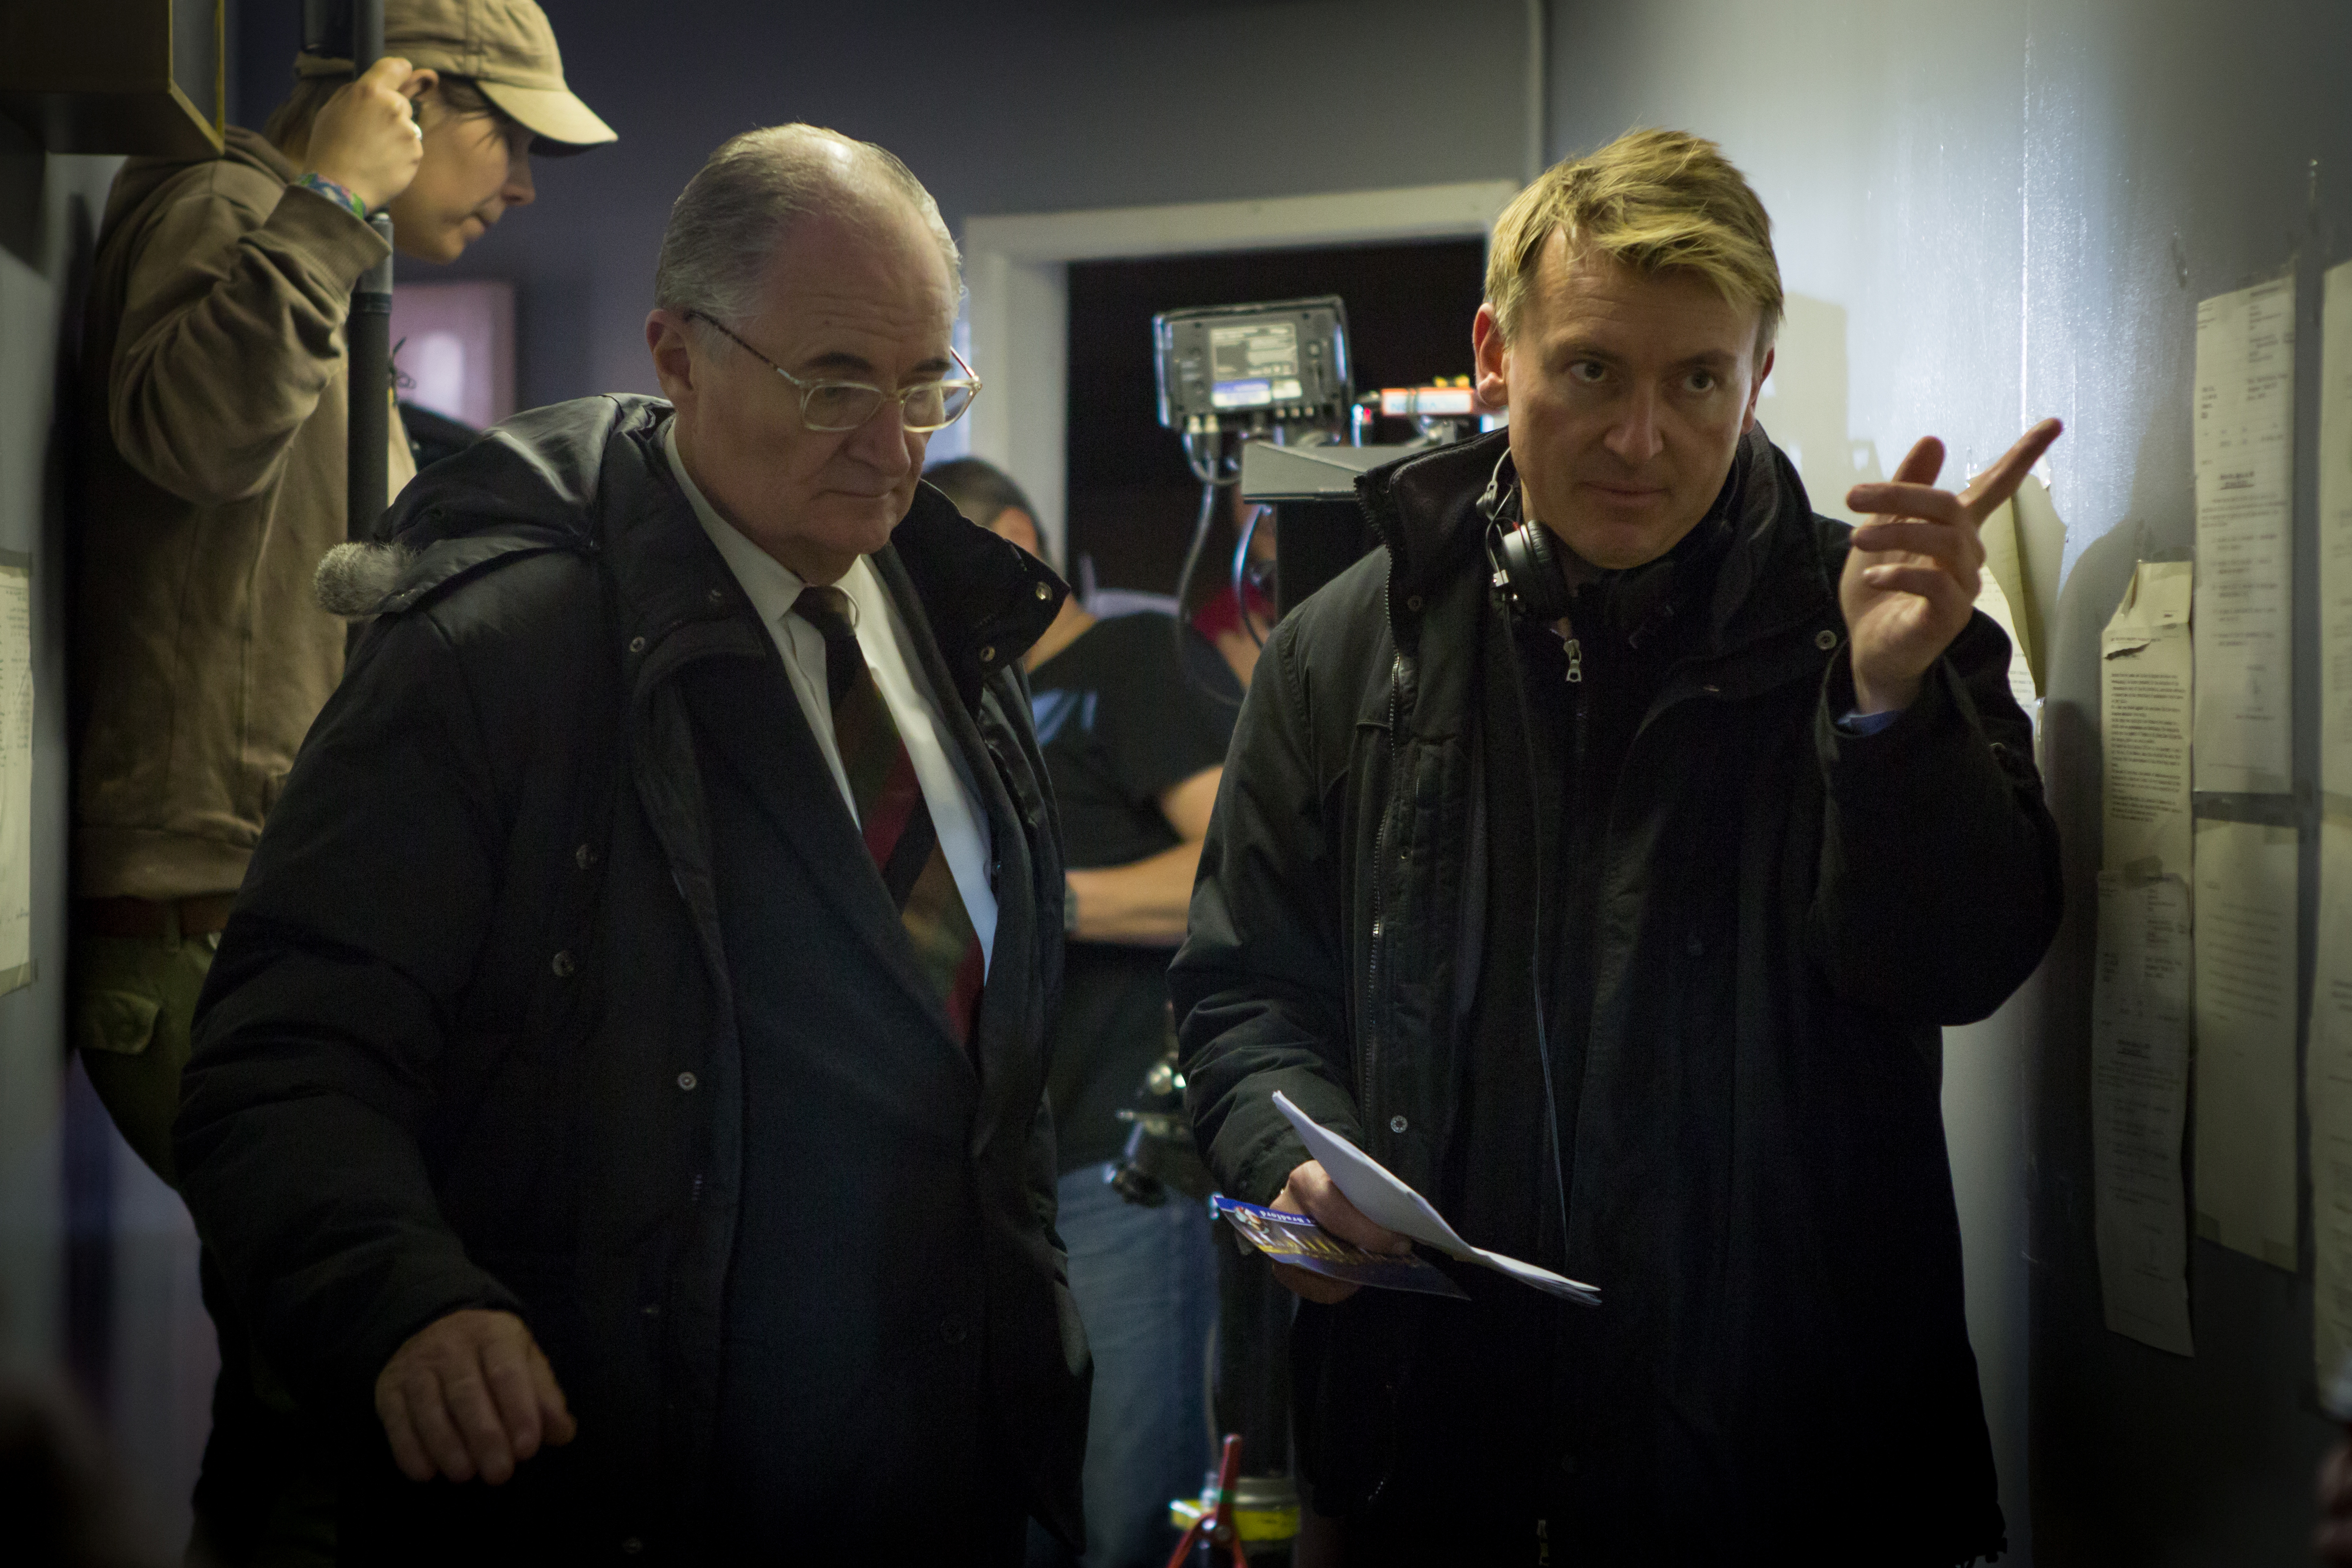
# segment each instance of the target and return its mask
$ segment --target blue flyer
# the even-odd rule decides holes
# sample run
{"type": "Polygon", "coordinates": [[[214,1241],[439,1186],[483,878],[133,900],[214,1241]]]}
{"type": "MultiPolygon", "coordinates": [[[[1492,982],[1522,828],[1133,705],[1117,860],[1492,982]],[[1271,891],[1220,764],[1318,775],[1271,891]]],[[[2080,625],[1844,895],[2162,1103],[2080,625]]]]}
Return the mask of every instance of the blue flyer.
{"type": "Polygon", "coordinates": [[[1375,1254],[1330,1236],[1308,1217],[1238,1202],[1219,1194],[1212,1197],[1213,1211],[1231,1225],[1236,1236],[1273,1259],[1351,1284],[1466,1300],[1466,1294],[1440,1270],[1418,1257],[1375,1254]]]}

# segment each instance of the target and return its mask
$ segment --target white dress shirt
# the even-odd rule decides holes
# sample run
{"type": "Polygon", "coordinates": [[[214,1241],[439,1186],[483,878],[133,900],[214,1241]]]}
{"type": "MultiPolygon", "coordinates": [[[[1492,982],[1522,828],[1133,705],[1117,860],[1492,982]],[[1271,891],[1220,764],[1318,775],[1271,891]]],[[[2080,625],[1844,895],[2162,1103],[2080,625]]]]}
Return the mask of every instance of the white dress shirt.
{"type": "MultiPolygon", "coordinates": [[[[988,822],[960,757],[942,734],[937,702],[897,609],[866,558],[860,556],[835,585],[848,597],[860,647],[910,758],[945,857],[979,940],[985,970],[991,960],[998,910],[989,875],[990,847],[988,822]]],[[[751,603],[781,653],[795,695],[854,823],[858,812],[840,758],[833,724],[823,636],[806,618],[790,614],[804,582],[719,515],[678,459],[673,421],[663,429],[667,458],[698,521],[751,603]]]]}

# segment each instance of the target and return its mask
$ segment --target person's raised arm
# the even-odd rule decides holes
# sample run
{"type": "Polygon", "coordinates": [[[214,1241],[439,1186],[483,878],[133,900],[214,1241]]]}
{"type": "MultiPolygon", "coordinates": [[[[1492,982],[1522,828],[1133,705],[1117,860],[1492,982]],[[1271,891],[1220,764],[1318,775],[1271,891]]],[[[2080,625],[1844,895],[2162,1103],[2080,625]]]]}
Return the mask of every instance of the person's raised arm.
{"type": "Polygon", "coordinates": [[[1854,530],[1839,591],[1849,637],[1845,658],[1833,662],[1813,720],[1827,801],[1811,932],[1813,951],[1835,988],[1851,1000],[1917,1020],[1953,1025],[1988,1015],[2032,972],[2056,927],[2061,893],[2054,832],[2033,763],[2031,723],[2008,692],[2006,638],[1974,609],[1985,554],[1977,531],[2060,433],[2056,420],[2037,424],[1987,473],[1958,493],[1934,488],[1944,457],[1941,442],[1923,438],[1888,482],[1854,487],[1847,504],[1875,515],[1854,530]],[[1854,721],[1885,715],[1874,728],[1854,721]]]}
{"type": "MultiPolygon", "coordinates": [[[[192,181],[148,222],[132,258],[107,378],[110,429],[125,462],[152,483],[196,505],[220,505],[257,495],[275,480],[290,443],[343,366],[341,330],[357,278],[385,253],[382,239],[352,213],[315,192],[287,186],[270,206],[255,205],[265,178],[223,161],[204,179],[192,181]]],[[[407,94],[417,74],[403,60],[387,58],[322,105],[310,139],[315,171],[376,207],[405,189],[417,166],[420,144],[407,94]]]]}

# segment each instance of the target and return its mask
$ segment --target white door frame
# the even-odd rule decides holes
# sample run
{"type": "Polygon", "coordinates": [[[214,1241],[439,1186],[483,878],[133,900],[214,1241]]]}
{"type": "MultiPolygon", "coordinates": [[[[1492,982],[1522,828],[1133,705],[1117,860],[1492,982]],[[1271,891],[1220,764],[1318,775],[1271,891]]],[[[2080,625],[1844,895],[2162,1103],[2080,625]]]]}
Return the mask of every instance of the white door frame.
{"type": "Polygon", "coordinates": [[[1058,559],[1066,541],[1067,267],[1072,261],[1487,236],[1493,221],[1519,188],[1510,179],[1254,200],[967,217],[963,237],[972,363],[987,389],[971,411],[971,450],[1014,474],[1038,508],[1040,525],[1058,559]]]}

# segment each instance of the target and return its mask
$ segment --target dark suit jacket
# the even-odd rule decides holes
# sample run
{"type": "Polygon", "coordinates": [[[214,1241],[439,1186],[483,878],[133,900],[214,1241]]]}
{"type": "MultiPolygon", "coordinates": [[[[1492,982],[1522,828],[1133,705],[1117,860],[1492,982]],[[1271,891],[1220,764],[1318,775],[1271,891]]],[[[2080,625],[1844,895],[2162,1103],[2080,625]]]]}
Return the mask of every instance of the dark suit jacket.
{"type": "Polygon", "coordinates": [[[948,1409],[1040,1517],[1075,1539],[1088,1366],[1055,1238],[1042,1039],[1059,981],[1060,861],[1018,658],[1059,606],[1062,584],[926,489],[876,564],[910,628],[991,828],[1000,922],[971,1060],[959,1053],[787,690],[772,643],[664,467],[660,403],[614,397],[542,410],[510,423],[404,493],[387,530],[412,550],[275,809],[207,988],[178,1135],[186,1195],[274,1365],[360,1457],[345,1501],[346,1545],[546,1557],[702,1555],[709,1543],[730,1380],[748,1367],[790,1402],[808,1442],[776,1453],[808,1468],[774,1485],[814,1531],[922,1520],[958,1507],[970,1478],[942,1489],[926,1445],[948,1409]],[[373,1377],[405,1337],[468,1305],[520,1310],[543,1343],[582,1422],[578,1443],[529,1462],[508,1489],[410,1487],[387,1469],[369,1401],[373,1377]]]}

